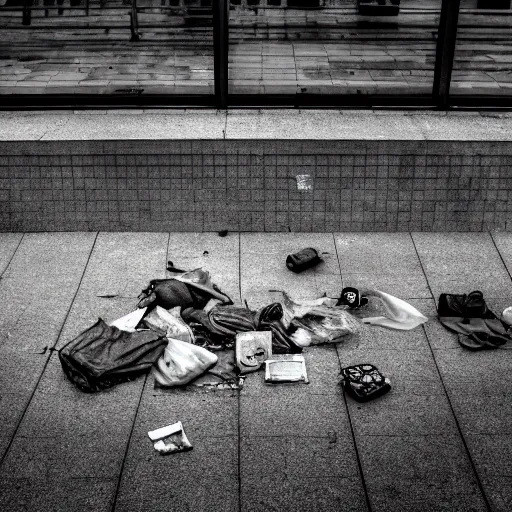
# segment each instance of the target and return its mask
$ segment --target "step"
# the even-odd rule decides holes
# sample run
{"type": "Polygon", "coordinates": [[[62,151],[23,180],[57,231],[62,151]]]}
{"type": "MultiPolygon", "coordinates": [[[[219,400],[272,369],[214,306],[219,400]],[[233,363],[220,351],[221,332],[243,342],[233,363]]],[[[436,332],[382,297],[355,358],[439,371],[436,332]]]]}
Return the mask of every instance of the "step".
{"type": "Polygon", "coordinates": [[[280,110],[250,111],[166,110],[113,111],[0,112],[0,231],[77,231],[81,230],[140,231],[353,231],[455,231],[512,230],[512,118],[510,114],[422,112],[280,110]]]}

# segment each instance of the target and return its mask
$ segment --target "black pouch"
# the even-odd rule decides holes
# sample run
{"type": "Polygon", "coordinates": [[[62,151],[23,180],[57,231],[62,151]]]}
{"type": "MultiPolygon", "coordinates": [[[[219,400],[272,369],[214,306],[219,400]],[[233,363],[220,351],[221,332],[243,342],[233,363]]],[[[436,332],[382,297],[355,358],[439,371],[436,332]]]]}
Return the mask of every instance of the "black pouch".
{"type": "Polygon", "coordinates": [[[358,402],[365,402],[382,395],[386,393],[391,389],[390,382],[387,378],[382,375],[376,367],[370,364],[360,364],[341,369],[342,380],[341,384],[346,391],[358,402]]]}
{"type": "Polygon", "coordinates": [[[286,265],[288,269],[296,273],[299,273],[319,263],[321,260],[316,249],[312,248],[306,248],[294,254],[288,255],[286,259],[286,265]]]}

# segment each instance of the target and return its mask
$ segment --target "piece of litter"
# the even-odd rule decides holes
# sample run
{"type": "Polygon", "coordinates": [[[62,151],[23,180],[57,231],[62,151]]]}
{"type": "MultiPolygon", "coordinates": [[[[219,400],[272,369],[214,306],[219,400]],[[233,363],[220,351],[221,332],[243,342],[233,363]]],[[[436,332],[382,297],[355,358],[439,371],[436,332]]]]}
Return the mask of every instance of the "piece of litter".
{"type": "Polygon", "coordinates": [[[300,355],[294,355],[290,358],[269,360],[265,361],[265,382],[273,383],[286,382],[300,382],[309,383],[304,357],[300,355]]]}
{"type": "Polygon", "coordinates": [[[218,232],[218,236],[221,237],[226,237],[228,234],[228,230],[222,230],[218,232]]]}
{"type": "Polygon", "coordinates": [[[296,175],[297,187],[298,190],[308,191],[313,189],[313,183],[311,175],[307,174],[302,174],[304,175],[296,175]]]}
{"type": "Polygon", "coordinates": [[[120,318],[109,324],[111,326],[116,327],[121,330],[128,332],[134,332],[136,329],[136,327],[140,322],[146,313],[147,307],[138,309],[120,318]]]}
{"type": "Polygon", "coordinates": [[[272,331],[250,331],[236,334],[236,363],[242,374],[258,370],[266,359],[272,356],[272,331]]]}
{"type": "Polygon", "coordinates": [[[154,449],[163,455],[184,451],[192,450],[193,448],[184,431],[181,421],[175,422],[177,423],[148,432],[148,435],[154,443],[154,449]]]}

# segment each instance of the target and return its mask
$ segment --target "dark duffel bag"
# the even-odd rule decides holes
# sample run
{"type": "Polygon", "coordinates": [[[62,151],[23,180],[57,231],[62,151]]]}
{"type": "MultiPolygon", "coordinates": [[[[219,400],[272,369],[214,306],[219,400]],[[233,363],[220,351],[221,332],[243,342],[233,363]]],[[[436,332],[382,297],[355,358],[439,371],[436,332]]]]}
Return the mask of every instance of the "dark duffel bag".
{"type": "Polygon", "coordinates": [[[168,340],[153,331],[143,331],[127,332],[108,325],[100,318],[95,324],[70,342],[59,351],[59,358],[66,375],[78,388],[85,392],[96,392],[110,387],[122,382],[131,380],[150,369],[163,352],[168,340]]]}

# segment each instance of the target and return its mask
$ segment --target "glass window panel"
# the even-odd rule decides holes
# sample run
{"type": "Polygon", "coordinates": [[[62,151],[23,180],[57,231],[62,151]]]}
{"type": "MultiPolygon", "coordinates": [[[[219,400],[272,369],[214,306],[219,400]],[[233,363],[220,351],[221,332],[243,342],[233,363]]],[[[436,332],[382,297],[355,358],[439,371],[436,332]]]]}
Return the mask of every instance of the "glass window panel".
{"type": "Polygon", "coordinates": [[[437,34],[442,0],[305,0],[230,0],[230,17],[229,92],[233,94],[301,94],[308,93],[331,94],[432,94],[437,34]]]}
{"type": "Polygon", "coordinates": [[[134,95],[175,94],[198,95],[213,94],[213,36],[211,0],[137,0],[136,24],[131,22],[132,0],[0,0],[0,94],[71,94],[134,95]]]}
{"type": "Polygon", "coordinates": [[[510,0],[461,0],[457,38],[450,90],[451,95],[512,95],[512,13],[510,0]]]}

